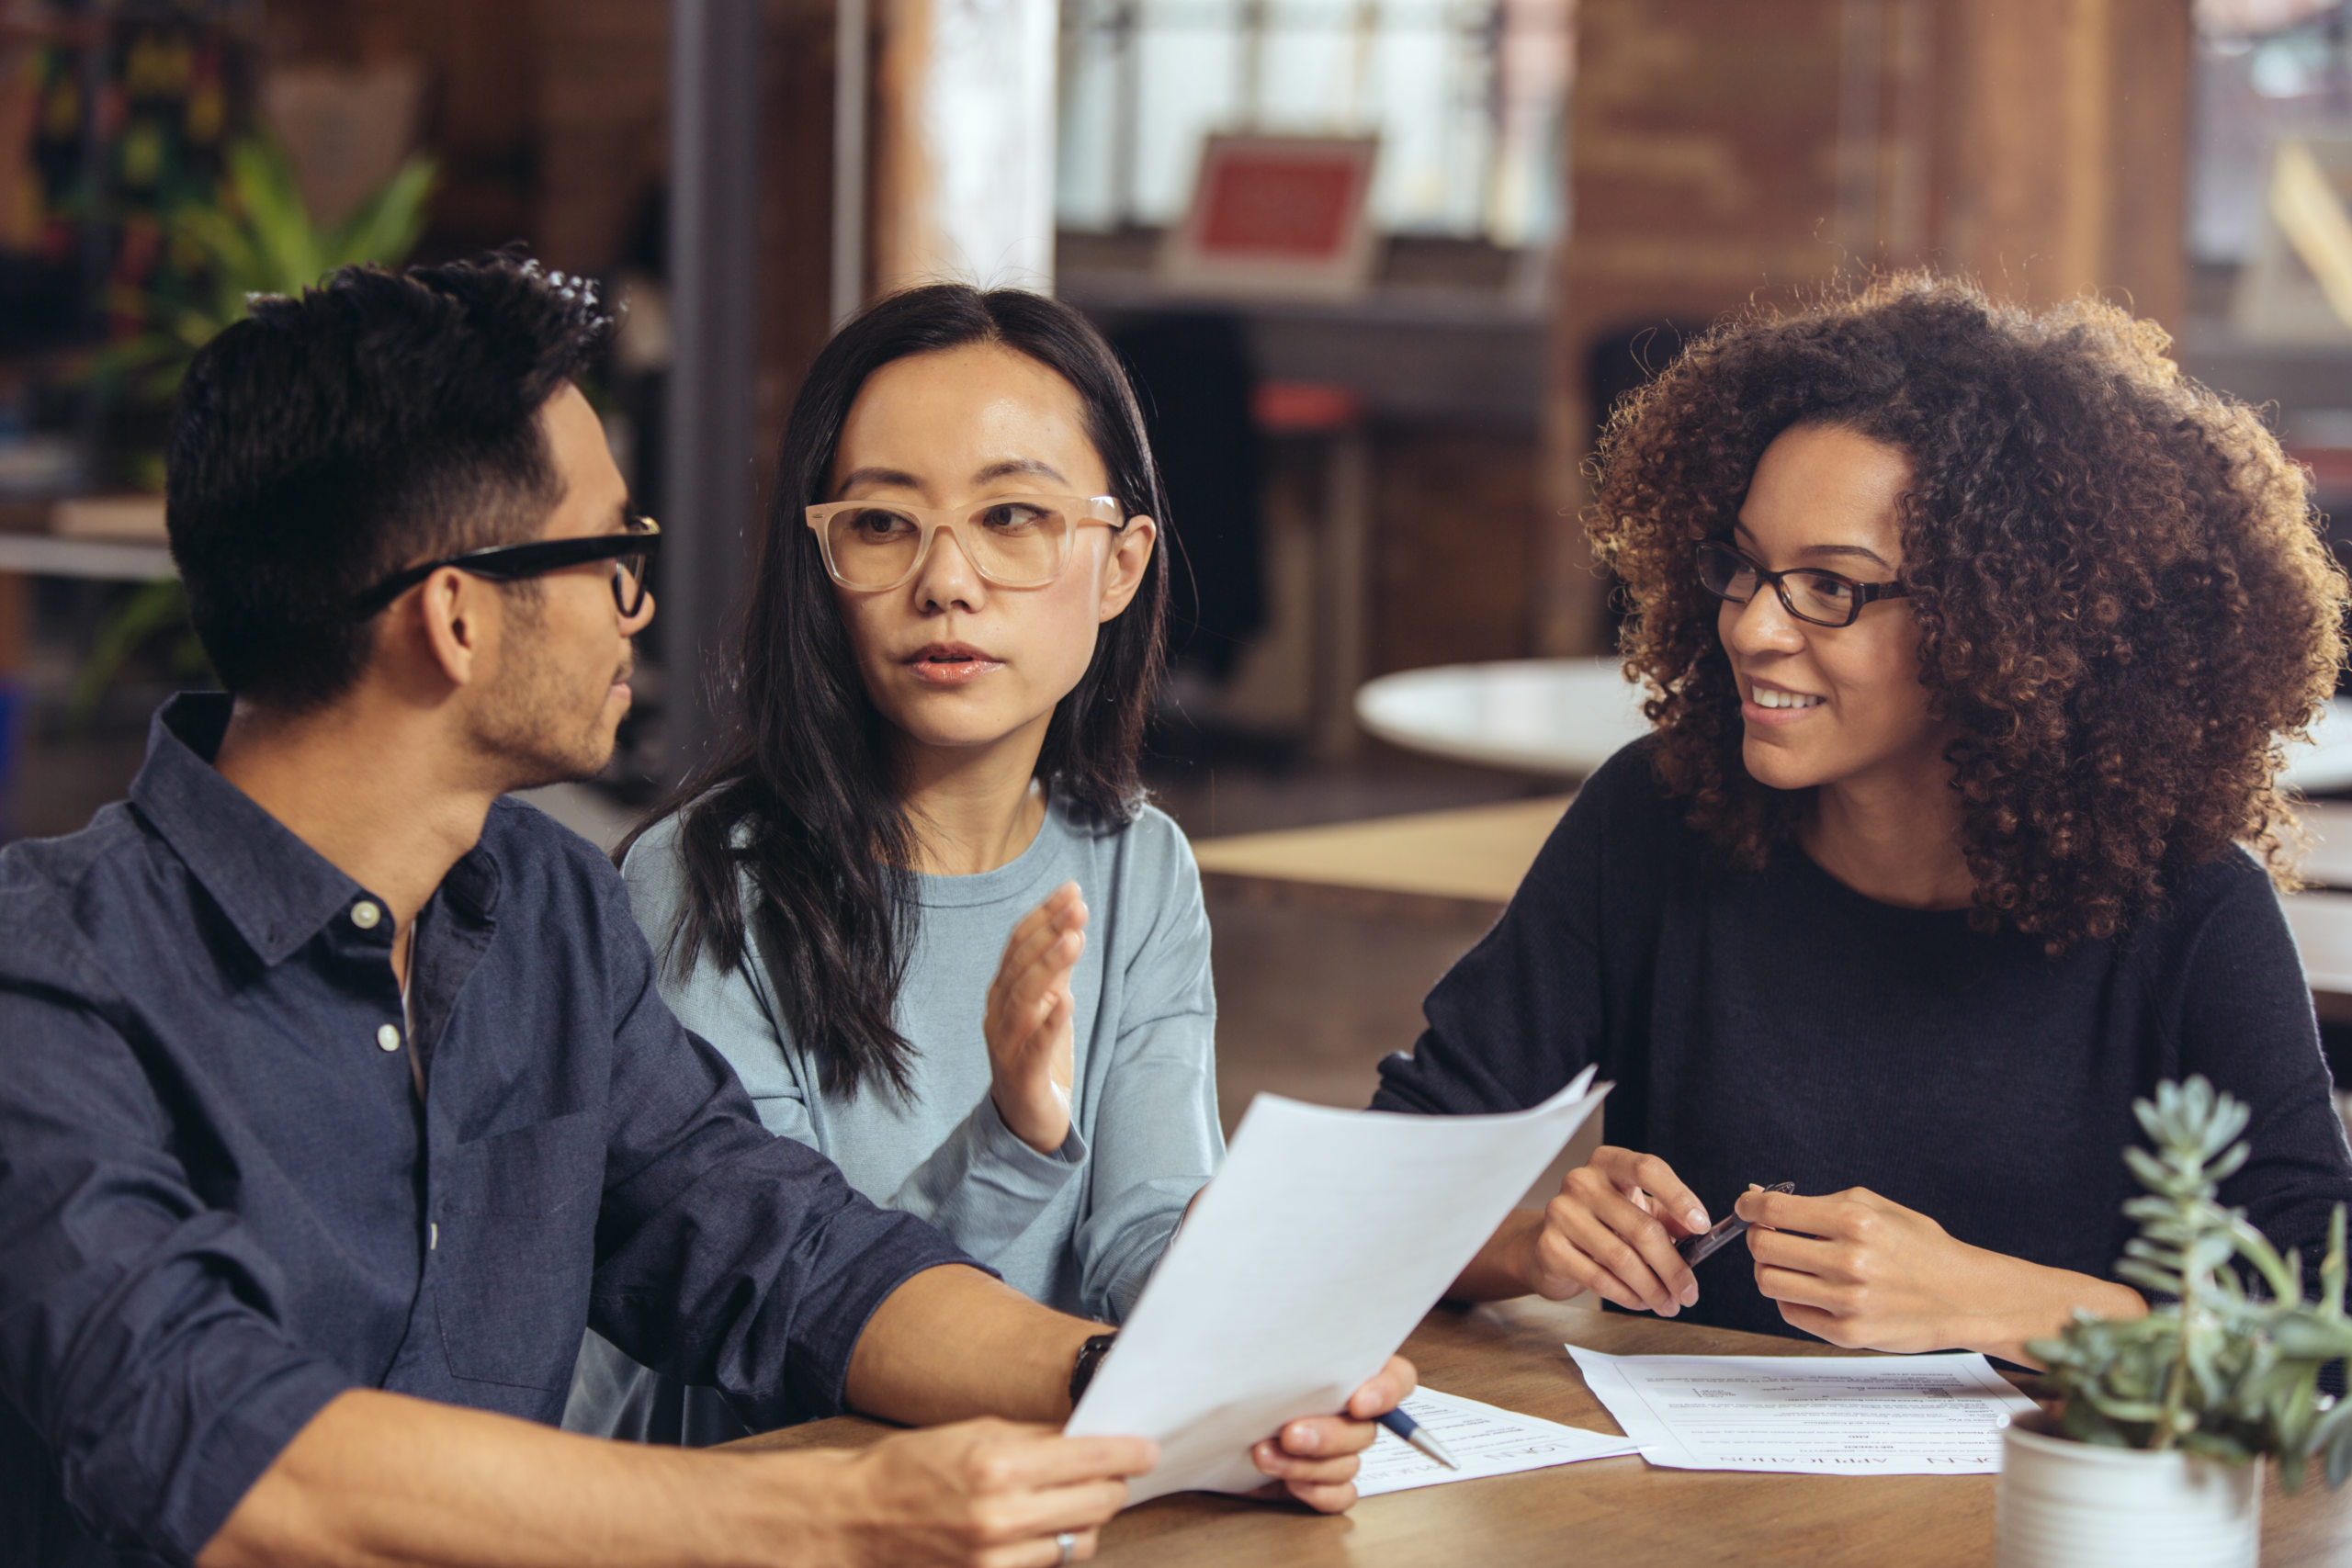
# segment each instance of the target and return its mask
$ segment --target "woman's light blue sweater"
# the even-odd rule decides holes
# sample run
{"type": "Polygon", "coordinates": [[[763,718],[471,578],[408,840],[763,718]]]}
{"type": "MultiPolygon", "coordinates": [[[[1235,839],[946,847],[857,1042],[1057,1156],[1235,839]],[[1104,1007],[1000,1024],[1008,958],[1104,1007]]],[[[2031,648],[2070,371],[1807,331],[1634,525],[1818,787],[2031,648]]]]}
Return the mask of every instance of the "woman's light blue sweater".
{"type": "MultiPolygon", "coordinates": [[[[1100,829],[1074,819],[1055,804],[1032,845],[1007,865],[974,876],[918,876],[916,936],[896,1021],[915,1048],[913,1097],[903,1100],[879,1083],[838,1099],[820,1092],[816,1063],[786,1029],[763,953],[725,972],[705,958],[682,976],[665,960],[683,891],[674,818],[655,826],[634,845],[623,866],[637,917],[663,962],[661,991],[684,1025],[727,1055],[769,1130],[820,1148],[872,1201],[923,1218],[1028,1295],[1066,1312],[1117,1323],[1132,1306],[1191,1200],[1224,1153],[1216,1101],[1210,939],[1197,871],[1181,829],[1148,806],[1125,828],[1100,829]],[[1091,910],[1085,949],[1074,974],[1072,1133],[1052,1156],[1035,1152],[1008,1131],[995,1111],[982,1024],[986,996],[1012,924],[1064,881],[1077,881],[1091,910]]],[[[668,1387],[591,1334],[564,1421],[568,1427],[616,1436],[705,1442],[738,1433],[713,1394],[668,1387]]]]}

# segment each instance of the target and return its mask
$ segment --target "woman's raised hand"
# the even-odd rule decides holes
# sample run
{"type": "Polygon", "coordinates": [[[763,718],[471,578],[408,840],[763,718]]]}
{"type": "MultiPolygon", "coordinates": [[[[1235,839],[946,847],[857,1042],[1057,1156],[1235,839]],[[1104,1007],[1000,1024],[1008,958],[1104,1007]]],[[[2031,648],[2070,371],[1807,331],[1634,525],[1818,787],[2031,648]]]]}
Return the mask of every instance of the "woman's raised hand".
{"type": "Polygon", "coordinates": [[[1006,1127],[1028,1145],[1048,1156],[1060,1148],[1070,1130],[1074,1004],[1069,982],[1083,948],[1088,910],[1076,882],[1064,883],[1014,926],[988,993],[984,1031],[992,1073],[991,1097],[1006,1127]]]}
{"type": "Polygon", "coordinates": [[[1703,1207],[1664,1160],[1628,1149],[1603,1145],[1587,1164],[1569,1172],[1536,1224],[1525,1224],[1515,1241],[1512,1270],[1524,1289],[1558,1301],[1589,1289],[1619,1306],[1672,1316],[1699,1299],[1696,1279],[1674,1246],[1679,1239],[1706,1230],[1710,1223],[1703,1207]]]}

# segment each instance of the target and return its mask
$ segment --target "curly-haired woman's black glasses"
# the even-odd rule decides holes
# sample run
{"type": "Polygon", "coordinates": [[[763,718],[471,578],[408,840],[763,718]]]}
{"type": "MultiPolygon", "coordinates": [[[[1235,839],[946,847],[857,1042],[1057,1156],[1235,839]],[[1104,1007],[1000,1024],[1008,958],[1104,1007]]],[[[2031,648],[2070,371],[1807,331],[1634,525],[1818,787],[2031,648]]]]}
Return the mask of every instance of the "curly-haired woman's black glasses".
{"type": "Polygon", "coordinates": [[[626,532],[483,547],[413,566],[382,580],[352,602],[351,617],[363,620],[379,612],[405,591],[444,567],[502,581],[517,581],[607,558],[614,562],[611,588],[622,617],[634,617],[643,606],[650,569],[662,539],[659,523],[648,516],[629,518],[626,532]]]}
{"type": "Polygon", "coordinates": [[[1785,609],[1794,617],[1830,628],[1851,625],[1865,605],[1877,600],[1906,597],[1909,590],[1898,582],[1864,583],[1821,569],[1794,569],[1780,571],[1768,570],[1725,542],[1712,540],[1701,542],[1695,551],[1699,584],[1713,595],[1736,604],[1747,604],[1762,584],[1770,584],[1785,609]]]}

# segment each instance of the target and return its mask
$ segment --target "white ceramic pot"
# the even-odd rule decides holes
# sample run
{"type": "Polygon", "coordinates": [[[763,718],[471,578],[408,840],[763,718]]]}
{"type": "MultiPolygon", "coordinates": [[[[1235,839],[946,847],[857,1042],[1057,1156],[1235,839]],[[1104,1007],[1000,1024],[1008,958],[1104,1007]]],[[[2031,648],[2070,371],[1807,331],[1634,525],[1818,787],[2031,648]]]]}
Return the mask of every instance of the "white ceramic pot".
{"type": "Polygon", "coordinates": [[[2039,1416],[2012,1421],[2006,1432],[1996,1505],[1996,1562],[1999,1568],[2257,1568],[2263,1463],[2230,1464],[2173,1451],[2154,1453],[2098,1447],[2053,1436],[2055,1427],[2039,1416]]]}

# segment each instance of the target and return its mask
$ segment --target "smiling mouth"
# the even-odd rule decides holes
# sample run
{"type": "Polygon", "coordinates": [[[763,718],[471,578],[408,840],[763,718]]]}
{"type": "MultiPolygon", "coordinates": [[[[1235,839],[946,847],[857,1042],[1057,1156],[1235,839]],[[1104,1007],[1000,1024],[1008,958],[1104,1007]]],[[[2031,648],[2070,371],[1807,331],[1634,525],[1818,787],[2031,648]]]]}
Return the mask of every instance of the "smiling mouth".
{"type": "Polygon", "coordinates": [[[1758,706],[1768,709],[1802,709],[1818,706],[1826,700],[1822,696],[1781,690],[1751,684],[1750,698],[1758,706]]]}

